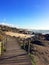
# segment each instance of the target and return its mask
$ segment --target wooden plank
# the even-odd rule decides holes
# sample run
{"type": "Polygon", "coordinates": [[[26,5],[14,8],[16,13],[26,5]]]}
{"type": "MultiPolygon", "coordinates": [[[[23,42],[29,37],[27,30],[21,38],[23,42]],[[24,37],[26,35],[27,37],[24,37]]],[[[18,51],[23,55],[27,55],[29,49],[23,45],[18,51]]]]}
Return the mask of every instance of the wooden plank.
{"type": "Polygon", "coordinates": [[[18,44],[17,40],[14,38],[9,37],[9,40],[7,37],[7,49],[5,53],[3,58],[1,58],[5,60],[1,60],[0,65],[7,65],[5,64],[10,65],[32,65],[30,58],[24,49],[23,51],[18,44]]]}

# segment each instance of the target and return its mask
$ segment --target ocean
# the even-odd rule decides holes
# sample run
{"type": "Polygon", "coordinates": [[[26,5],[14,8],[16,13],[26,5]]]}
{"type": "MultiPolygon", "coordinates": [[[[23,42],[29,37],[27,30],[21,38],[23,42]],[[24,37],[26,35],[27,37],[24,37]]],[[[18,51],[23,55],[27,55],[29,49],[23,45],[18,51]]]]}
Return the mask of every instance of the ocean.
{"type": "Polygon", "coordinates": [[[49,30],[33,30],[33,32],[37,33],[48,34],[49,34],[49,30]]]}

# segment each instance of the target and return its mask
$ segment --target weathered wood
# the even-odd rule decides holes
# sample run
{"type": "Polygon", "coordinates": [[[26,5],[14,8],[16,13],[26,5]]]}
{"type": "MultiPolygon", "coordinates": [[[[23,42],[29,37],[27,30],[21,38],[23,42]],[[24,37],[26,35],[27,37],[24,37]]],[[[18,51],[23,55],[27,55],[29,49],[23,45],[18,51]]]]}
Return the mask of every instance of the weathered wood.
{"type": "Polygon", "coordinates": [[[0,64],[1,65],[32,65],[30,57],[28,56],[25,50],[21,49],[21,48],[18,44],[17,40],[14,38],[9,37],[9,39],[7,39],[7,51],[5,53],[3,59],[2,57],[3,60],[0,60],[1,61],[0,64]]]}
{"type": "Polygon", "coordinates": [[[25,50],[25,40],[23,40],[23,46],[25,50]]]}
{"type": "Polygon", "coordinates": [[[28,55],[30,52],[30,40],[28,40],[28,55]]]}
{"type": "Polygon", "coordinates": [[[0,56],[4,55],[3,54],[3,44],[4,43],[0,42],[0,56]]]}

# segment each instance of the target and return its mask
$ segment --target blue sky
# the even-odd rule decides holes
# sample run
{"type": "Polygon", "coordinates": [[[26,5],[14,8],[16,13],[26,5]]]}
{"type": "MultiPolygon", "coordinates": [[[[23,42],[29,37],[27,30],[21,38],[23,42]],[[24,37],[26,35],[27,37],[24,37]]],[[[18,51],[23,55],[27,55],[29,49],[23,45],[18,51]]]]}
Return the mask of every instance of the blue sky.
{"type": "Polygon", "coordinates": [[[49,0],[0,0],[0,23],[7,24],[9,25],[10,24],[15,26],[18,27],[32,29],[49,29],[49,0]]]}

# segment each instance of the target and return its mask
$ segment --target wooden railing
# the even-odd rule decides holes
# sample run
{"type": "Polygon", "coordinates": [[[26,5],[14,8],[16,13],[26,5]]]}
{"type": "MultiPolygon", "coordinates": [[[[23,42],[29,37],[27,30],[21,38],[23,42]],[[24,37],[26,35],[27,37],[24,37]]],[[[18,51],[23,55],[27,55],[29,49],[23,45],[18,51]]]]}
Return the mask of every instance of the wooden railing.
{"type": "Polygon", "coordinates": [[[0,42],[0,57],[4,54],[4,50],[5,52],[6,50],[7,38],[6,37],[1,41],[0,42]]]}
{"type": "Polygon", "coordinates": [[[3,44],[4,43],[0,42],[0,56],[4,55],[3,54],[3,44]]]}
{"type": "Polygon", "coordinates": [[[23,39],[19,37],[16,38],[16,39],[20,46],[23,46],[23,48],[25,51],[26,49],[28,54],[31,53],[31,49],[33,49],[34,48],[32,42],[31,44],[31,40],[30,39],[32,38],[30,38],[24,39],[26,38],[23,39]],[[27,50],[26,48],[27,46],[27,50]]]}

